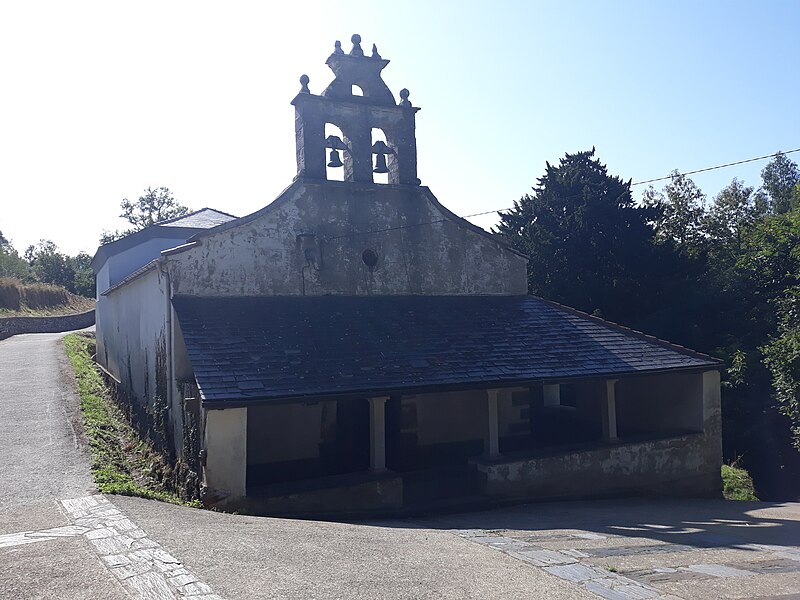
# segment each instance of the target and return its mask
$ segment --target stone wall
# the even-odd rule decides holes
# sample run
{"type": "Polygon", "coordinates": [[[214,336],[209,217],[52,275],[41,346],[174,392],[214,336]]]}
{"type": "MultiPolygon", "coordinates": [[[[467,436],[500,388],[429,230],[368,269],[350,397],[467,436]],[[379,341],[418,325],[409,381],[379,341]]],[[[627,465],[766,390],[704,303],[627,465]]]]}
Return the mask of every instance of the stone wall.
{"type": "Polygon", "coordinates": [[[719,497],[721,493],[720,468],[718,461],[709,458],[713,441],[703,434],[691,434],[682,436],[637,443],[612,445],[548,456],[511,458],[503,457],[497,461],[477,460],[478,469],[486,475],[486,493],[492,497],[547,500],[566,498],[582,498],[607,495],[634,495],[645,494],[692,497],[719,497]]]}
{"type": "Polygon", "coordinates": [[[174,294],[210,296],[377,295],[525,295],[527,291],[527,259],[484,231],[450,214],[425,187],[328,182],[324,185],[298,180],[269,206],[252,215],[198,236],[193,246],[166,255],[174,294]]]}
{"type": "Polygon", "coordinates": [[[95,310],[93,309],[82,313],[56,316],[17,316],[0,318],[0,339],[4,339],[17,334],[28,333],[56,333],[82,329],[95,324],[95,310]]]}

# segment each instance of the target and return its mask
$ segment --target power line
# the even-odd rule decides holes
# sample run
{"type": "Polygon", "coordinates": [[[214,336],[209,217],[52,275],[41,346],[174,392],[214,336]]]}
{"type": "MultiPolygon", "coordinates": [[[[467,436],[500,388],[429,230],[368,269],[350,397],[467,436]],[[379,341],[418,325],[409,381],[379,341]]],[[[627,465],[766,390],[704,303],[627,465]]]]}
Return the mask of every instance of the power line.
{"type": "MultiPolygon", "coordinates": [[[[448,221],[449,219],[444,218],[436,220],[414,224],[404,225],[363,232],[355,232],[326,238],[328,241],[359,236],[390,232],[405,229],[441,223],[448,221]]],[[[695,170],[679,174],[683,175],[689,175],[728,167],[766,159],[777,156],[777,153],[766,155],[725,164],[695,170]]],[[[514,206],[491,210],[460,216],[459,218],[467,220],[467,218],[486,215],[514,209],[514,206]]],[[[632,183],[631,186],[641,185],[674,178],[671,174],[663,177],[632,183]]],[[[784,155],[800,152],[800,148],[795,149],[779,153],[784,155]]]]}
{"type": "MultiPolygon", "coordinates": [[[[771,158],[777,155],[778,153],[762,156],[748,159],[711,167],[680,173],[683,175],[689,175],[714,170],[765,159],[771,158]]],[[[673,175],[669,175],[663,177],[632,183],[632,186],[655,182],[673,178],[673,175]]],[[[785,155],[800,151],[800,148],[780,153],[785,155]]]]}

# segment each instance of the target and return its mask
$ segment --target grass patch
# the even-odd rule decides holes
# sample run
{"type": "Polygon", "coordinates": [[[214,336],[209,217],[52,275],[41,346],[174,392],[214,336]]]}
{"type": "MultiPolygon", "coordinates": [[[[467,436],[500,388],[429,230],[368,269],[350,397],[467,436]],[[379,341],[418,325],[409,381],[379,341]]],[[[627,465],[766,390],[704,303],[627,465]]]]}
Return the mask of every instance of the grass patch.
{"type": "Polygon", "coordinates": [[[86,433],[91,451],[91,465],[95,482],[100,492],[154,499],[171,503],[200,507],[199,502],[195,501],[188,503],[164,489],[157,476],[165,470],[164,459],[154,450],[149,442],[141,439],[112,399],[111,393],[97,369],[92,358],[95,351],[95,342],[92,334],[70,334],[64,338],[66,352],[75,372],[80,395],[80,404],[86,433]]]}
{"type": "Polygon", "coordinates": [[[750,501],[758,501],[759,499],[756,495],[752,479],[747,471],[740,467],[737,460],[728,465],[722,465],[723,494],[725,499],[729,500],[750,501]]]}

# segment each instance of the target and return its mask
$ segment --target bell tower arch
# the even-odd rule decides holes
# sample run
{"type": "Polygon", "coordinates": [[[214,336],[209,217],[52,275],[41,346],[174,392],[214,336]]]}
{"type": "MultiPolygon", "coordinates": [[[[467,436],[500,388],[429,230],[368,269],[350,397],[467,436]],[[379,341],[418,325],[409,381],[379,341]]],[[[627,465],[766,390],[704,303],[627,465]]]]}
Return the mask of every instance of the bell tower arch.
{"type": "Polygon", "coordinates": [[[298,177],[326,180],[328,167],[340,167],[344,169],[343,181],[374,183],[373,173],[388,173],[388,183],[398,185],[418,185],[415,128],[415,115],[419,108],[411,105],[408,89],[401,90],[399,104],[381,77],[381,72],[390,62],[381,57],[373,44],[371,56],[366,56],[361,46],[361,37],[356,33],[351,39],[353,46],[349,53],[345,55],[338,40],[326,63],[336,76],[320,96],[312,94],[308,86],[309,79],[305,74],[300,78],[301,90],[291,103],[295,106],[295,124],[298,177]],[[333,124],[342,132],[342,136],[325,136],[325,123],[333,124]],[[386,141],[372,142],[372,129],[380,129],[385,133],[386,141]]]}

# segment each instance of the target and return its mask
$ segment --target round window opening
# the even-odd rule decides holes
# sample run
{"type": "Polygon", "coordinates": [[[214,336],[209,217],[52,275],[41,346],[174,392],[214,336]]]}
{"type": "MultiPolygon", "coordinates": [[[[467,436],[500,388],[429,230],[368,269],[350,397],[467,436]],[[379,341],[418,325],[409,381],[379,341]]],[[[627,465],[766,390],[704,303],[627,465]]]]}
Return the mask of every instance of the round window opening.
{"type": "Polygon", "coordinates": [[[375,251],[371,249],[367,249],[362,252],[362,260],[365,265],[370,268],[374,268],[377,264],[378,260],[378,257],[375,251]]]}

